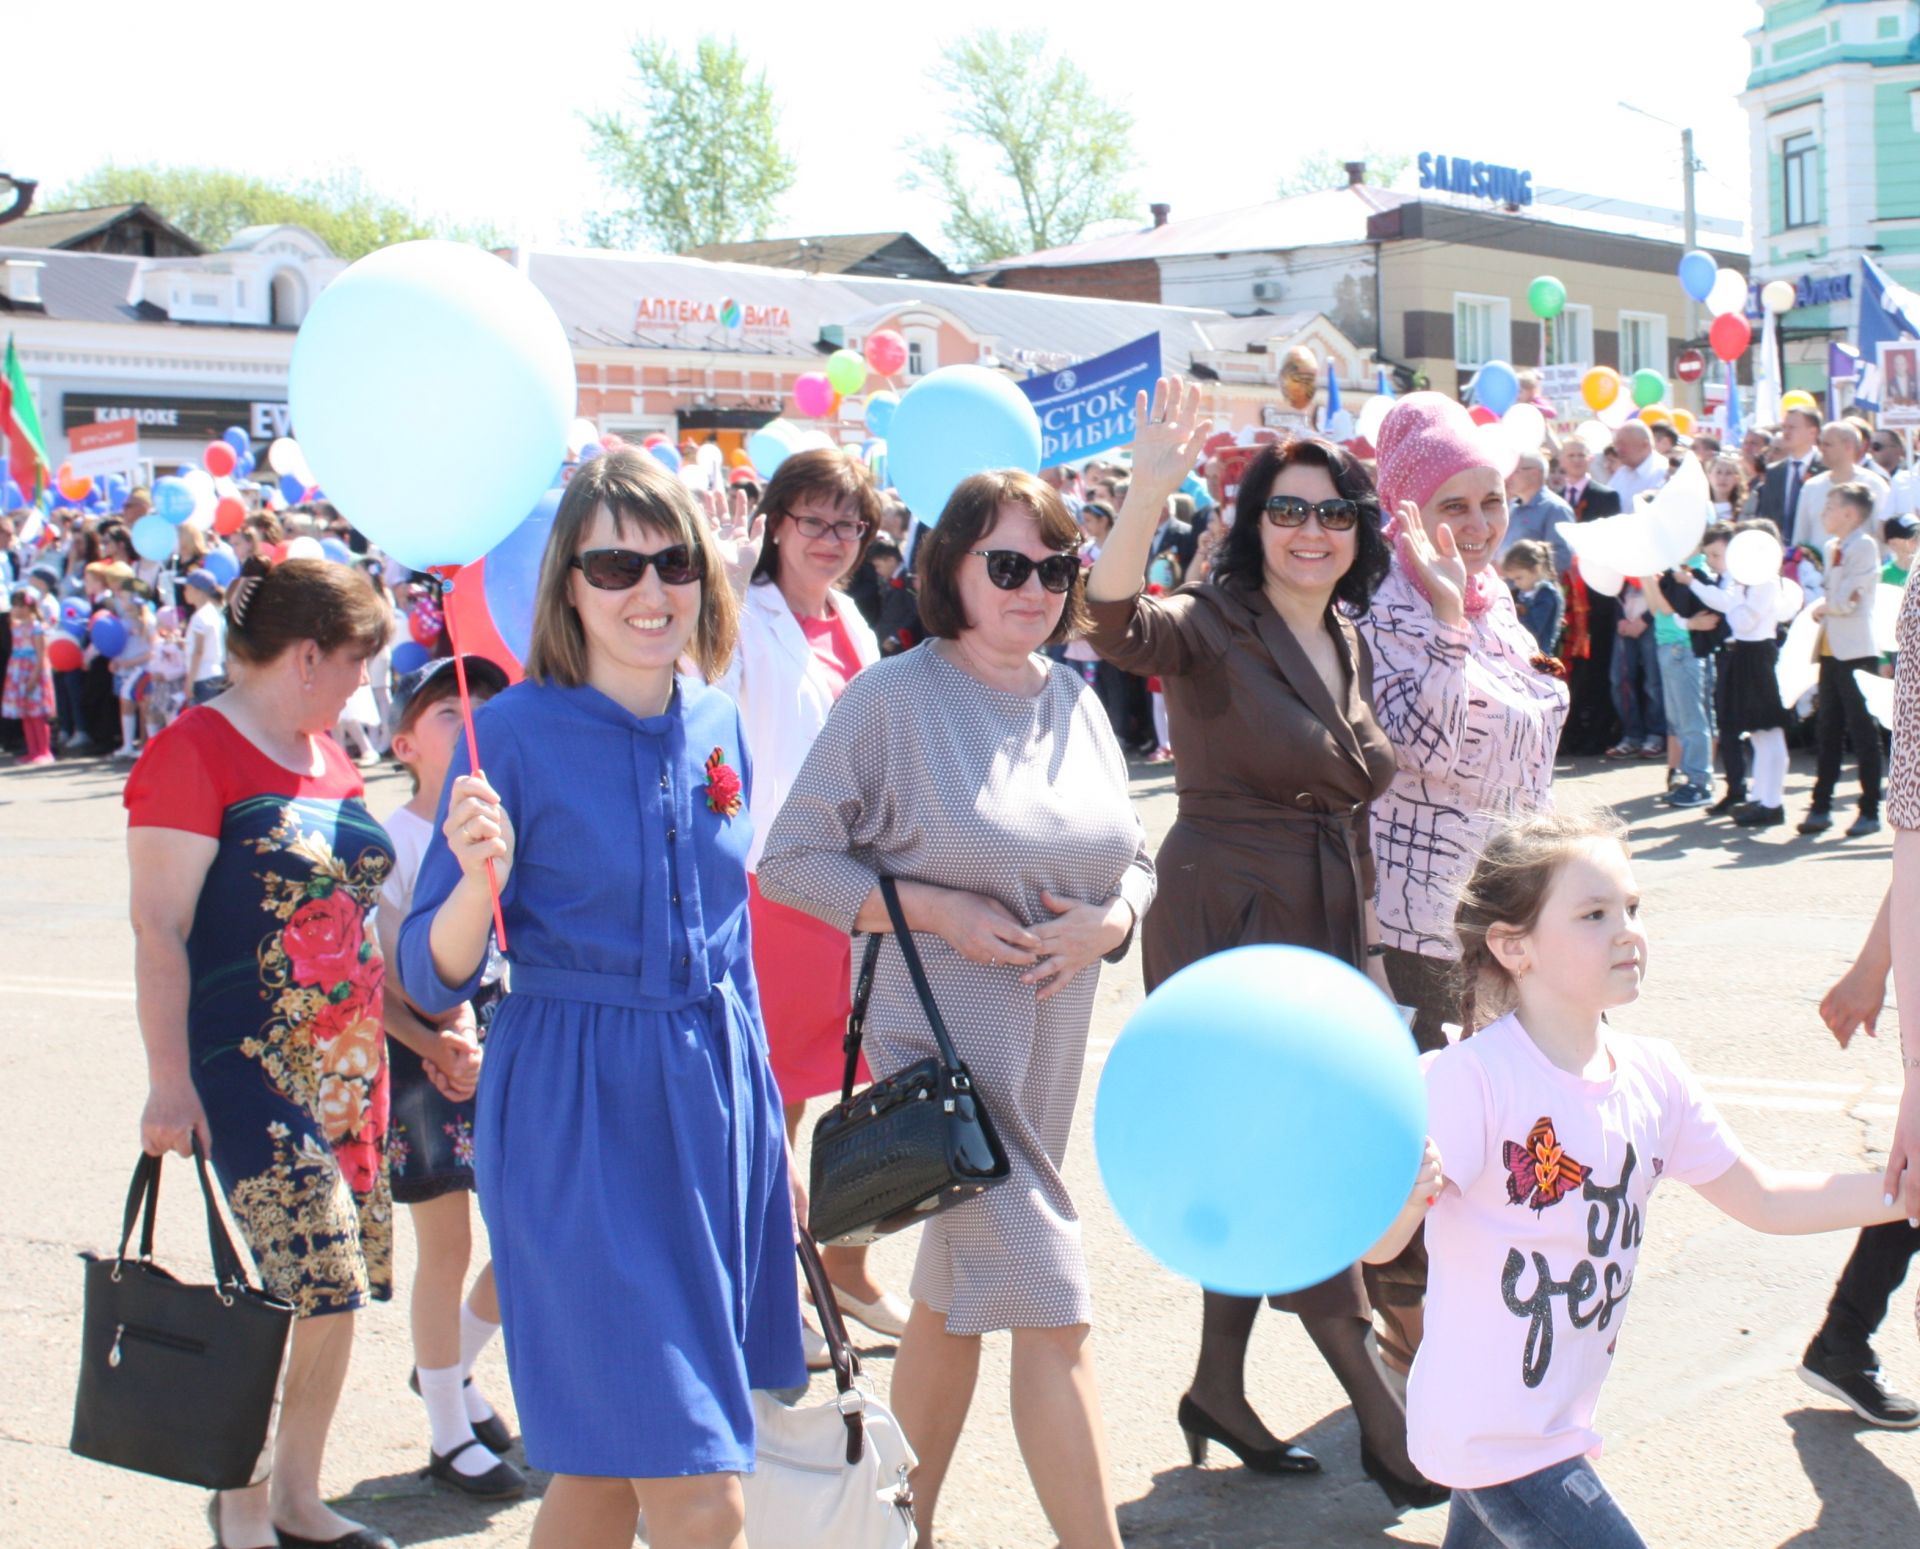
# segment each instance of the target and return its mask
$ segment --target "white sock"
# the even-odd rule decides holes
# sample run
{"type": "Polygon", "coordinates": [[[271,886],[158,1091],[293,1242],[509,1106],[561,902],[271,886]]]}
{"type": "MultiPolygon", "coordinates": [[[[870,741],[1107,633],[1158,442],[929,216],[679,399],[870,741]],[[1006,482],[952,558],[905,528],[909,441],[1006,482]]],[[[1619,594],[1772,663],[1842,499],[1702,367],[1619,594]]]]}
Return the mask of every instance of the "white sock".
{"type": "Polygon", "coordinates": [[[126,748],[132,748],[138,745],[137,726],[137,717],[132,714],[122,714],[121,718],[122,738],[122,746],[126,748]]]}
{"type": "MultiPolygon", "coordinates": [[[[461,1398],[464,1375],[458,1366],[438,1369],[419,1368],[418,1375],[420,1390],[429,1418],[432,1450],[443,1458],[474,1439],[472,1427],[461,1398]]],[[[487,1448],[481,1446],[469,1448],[454,1461],[456,1472],[476,1477],[489,1471],[498,1460],[487,1448]]]]}
{"type": "Polygon", "coordinates": [[[1788,762],[1785,732],[1777,728],[1749,732],[1752,761],[1751,780],[1754,801],[1761,807],[1782,807],[1788,762]]]}
{"type": "MultiPolygon", "coordinates": [[[[500,1325],[484,1318],[473,1311],[469,1303],[463,1301],[460,1312],[461,1344],[461,1369],[464,1376],[469,1375],[485,1347],[499,1331],[500,1325]]],[[[476,1381],[463,1389],[466,1414],[470,1422],[483,1422],[495,1413],[476,1381]]]]}

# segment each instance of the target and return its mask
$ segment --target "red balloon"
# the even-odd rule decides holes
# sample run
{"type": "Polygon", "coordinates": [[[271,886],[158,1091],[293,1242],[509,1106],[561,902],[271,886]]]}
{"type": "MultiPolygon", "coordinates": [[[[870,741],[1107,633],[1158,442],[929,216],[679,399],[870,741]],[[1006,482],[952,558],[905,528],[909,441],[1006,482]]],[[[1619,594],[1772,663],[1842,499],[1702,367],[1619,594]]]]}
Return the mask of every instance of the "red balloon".
{"type": "Polygon", "coordinates": [[[446,615],[452,635],[462,654],[484,656],[506,671],[511,684],[520,682],[524,675],[523,666],[501,638],[488,605],[485,584],[485,557],[457,571],[446,597],[446,615]]]}
{"type": "Polygon", "coordinates": [[[1476,404],[1470,409],[1470,417],[1476,424],[1489,425],[1496,423],[1498,418],[1488,407],[1476,404]]]}
{"type": "Polygon", "coordinates": [[[231,475],[237,465],[237,459],[232,447],[224,441],[209,442],[203,454],[203,464],[206,470],[215,477],[225,477],[231,475]]]}
{"type": "Polygon", "coordinates": [[[906,341],[898,332],[883,329],[870,334],[865,341],[864,352],[866,362],[873,371],[883,376],[892,376],[900,372],[907,365],[909,353],[906,341]]]}
{"type": "Polygon", "coordinates": [[[1710,329],[1709,340],[1716,357],[1724,362],[1736,361],[1748,348],[1752,339],[1752,328],[1747,319],[1738,313],[1727,313],[1715,319],[1710,329]]]}
{"type": "Polygon", "coordinates": [[[53,671],[76,671],[83,665],[83,653],[78,643],[65,634],[57,634],[48,643],[48,662],[53,671]]]}
{"type": "Polygon", "coordinates": [[[246,517],[247,509],[244,501],[235,496],[224,496],[216,503],[213,519],[213,530],[218,535],[227,536],[239,531],[246,517]]]}
{"type": "Polygon", "coordinates": [[[425,596],[416,600],[409,614],[409,635],[415,642],[430,649],[435,648],[443,627],[443,621],[439,610],[425,596]]]}

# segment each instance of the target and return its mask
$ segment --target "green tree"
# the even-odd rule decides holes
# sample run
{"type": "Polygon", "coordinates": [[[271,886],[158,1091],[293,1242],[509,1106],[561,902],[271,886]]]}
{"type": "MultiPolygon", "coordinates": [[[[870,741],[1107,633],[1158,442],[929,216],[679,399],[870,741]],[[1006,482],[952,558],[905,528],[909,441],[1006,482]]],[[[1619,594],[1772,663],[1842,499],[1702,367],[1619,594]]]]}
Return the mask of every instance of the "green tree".
{"type": "Polygon", "coordinates": [[[1302,155],[1291,170],[1278,181],[1277,194],[1284,197],[1346,186],[1349,180],[1345,165],[1348,160],[1365,161],[1365,184],[1388,187],[1411,163],[1411,156],[1399,153],[1382,153],[1366,147],[1359,155],[1340,155],[1323,148],[1302,155]]]}
{"type": "Polygon", "coordinates": [[[682,62],[663,41],[650,38],[637,39],[631,50],[638,81],[636,122],[611,111],[584,115],[592,138],[591,155],[605,177],[629,204],[587,218],[587,233],[595,245],[632,246],[649,238],[675,253],[706,244],[764,237],[779,200],[794,183],[794,164],[778,146],[778,111],[764,72],[752,72],[738,44],[708,36],[699,40],[691,66],[682,62]]]}
{"type": "Polygon", "coordinates": [[[1130,144],[1132,114],[1100,96],[1087,76],[1068,58],[1050,54],[1045,33],[983,30],[949,43],[928,76],[947,95],[951,124],[963,140],[988,154],[997,177],[983,181],[974,162],[950,140],[913,142],[907,186],[933,190],[947,205],[944,234],[962,263],[975,263],[1071,243],[1097,222],[1135,217],[1138,204],[1123,178],[1134,162],[1130,144]]]}
{"type": "Polygon", "coordinates": [[[488,243],[498,240],[493,230],[428,219],[368,188],[359,172],[348,168],[296,184],[281,184],[253,175],[207,167],[122,166],[107,164],[81,177],[47,202],[50,210],[144,201],[204,246],[218,250],[241,228],[261,224],[299,224],[315,232],[340,258],[355,259],[379,247],[408,240],[442,235],[488,243]]]}

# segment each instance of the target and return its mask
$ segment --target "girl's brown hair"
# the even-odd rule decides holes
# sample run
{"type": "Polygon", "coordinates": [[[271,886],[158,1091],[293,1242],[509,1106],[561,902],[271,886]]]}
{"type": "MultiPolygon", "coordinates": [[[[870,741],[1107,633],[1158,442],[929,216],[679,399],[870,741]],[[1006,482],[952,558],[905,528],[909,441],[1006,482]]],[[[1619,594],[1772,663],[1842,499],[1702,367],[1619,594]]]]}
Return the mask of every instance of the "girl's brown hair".
{"type": "Polygon", "coordinates": [[[848,566],[849,573],[863,562],[879,523],[883,506],[869,470],[852,453],[840,448],[817,448],[786,457],[772,476],[757,504],[756,512],[766,518],[763,545],[752,578],[754,584],[778,580],[780,559],[776,533],[790,519],[794,505],[811,497],[824,500],[862,522],[865,528],[848,566]]]}
{"type": "MultiPolygon", "coordinates": [[[[1022,470],[1002,470],[971,475],[956,486],[936,525],[920,545],[916,562],[919,578],[919,608],[923,627],[930,636],[952,639],[972,625],[959,596],[958,573],[969,551],[977,549],[994,526],[1002,504],[1024,504],[1034,514],[1042,543],[1062,553],[1077,552],[1083,534],[1058,492],[1034,475],[1022,470]]],[[[1077,572],[1066,594],[1059,622],[1045,644],[1056,644],[1091,628],[1082,575],[1077,572]]]]}
{"type": "Polygon", "coordinates": [[[257,556],[249,559],[226,593],[227,648],[236,659],[255,666],[270,663],[301,642],[311,640],[328,655],[344,648],[364,661],[377,653],[388,638],[389,616],[358,569],[323,560],[291,560],[275,566],[257,556]]]}
{"type": "Polygon", "coordinates": [[[534,681],[576,687],[586,681],[588,669],[585,635],[570,597],[571,564],[598,510],[605,505],[621,538],[642,526],[662,534],[670,544],[686,544],[702,559],[701,609],[688,653],[706,682],[717,682],[731,661],[737,630],[737,606],[720,552],[689,488],[649,454],[631,447],[604,454],[581,466],[566,487],[555,516],[540,570],[526,671],[534,681]]]}
{"type": "Polygon", "coordinates": [[[1556,875],[1568,859],[1597,842],[1612,842],[1626,848],[1629,828],[1610,808],[1581,813],[1540,813],[1508,823],[1493,832],[1459,895],[1454,927],[1462,951],[1455,970],[1463,1030],[1469,1035],[1512,1008],[1515,982],[1491,948],[1488,934],[1496,929],[1511,935],[1526,935],[1537,926],[1556,875]]]}

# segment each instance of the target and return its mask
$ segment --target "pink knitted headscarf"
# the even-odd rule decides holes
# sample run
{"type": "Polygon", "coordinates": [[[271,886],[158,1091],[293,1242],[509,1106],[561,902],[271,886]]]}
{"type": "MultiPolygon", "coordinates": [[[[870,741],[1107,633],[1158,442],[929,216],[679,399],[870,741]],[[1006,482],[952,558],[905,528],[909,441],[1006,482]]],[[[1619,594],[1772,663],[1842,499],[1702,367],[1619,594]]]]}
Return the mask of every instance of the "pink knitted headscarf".
{"type": "MultiPolygon", "coordinates": [[[[1384,530],[1403,572],[1425,593],[1416,568],[1411,564],[1397,512],[1403,499],[1423,507],[1448,480],[1468,469],[1488,466],[1505,479],[1517,461],[1516,454],[1496,430],[1476,424],[1462,404],[1437,392],[1415,392],[1399,400],[1383,420],[1377,441],[1377,486],[1387,522],[1384,530]]],[[[1473,616],[1487,611],[1498,592],[1490,566],[1468,578],[1466,609],[1473,616]]]]}

